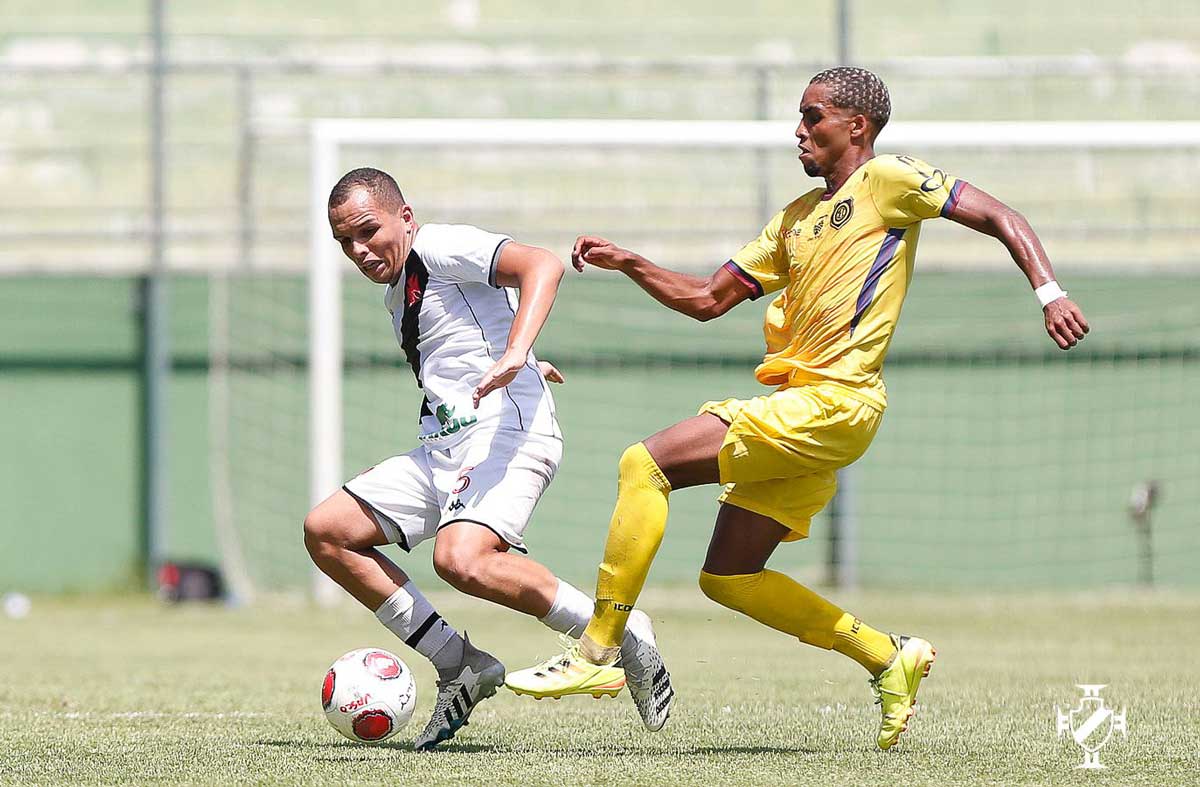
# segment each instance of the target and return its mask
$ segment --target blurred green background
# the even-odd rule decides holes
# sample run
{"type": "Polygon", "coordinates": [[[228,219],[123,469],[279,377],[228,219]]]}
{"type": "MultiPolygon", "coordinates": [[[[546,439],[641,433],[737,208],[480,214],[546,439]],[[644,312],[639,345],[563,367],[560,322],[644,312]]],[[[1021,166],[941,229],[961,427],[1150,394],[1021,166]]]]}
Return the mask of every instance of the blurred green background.
{"type": "MultiPolygon", "coordinates": [[[[1156,579],[1165,585],[1196,585],[1200,416],[1192,393],[1200,382],[1192,278],[1073,274],[1070,285],[1096,327],[1074,355],[1052,348],[1018,272],[974,274],[932,273],[916,276],[887,372],[890,402],[883,427],[853,478],[860,533],[860,573],[869,585],[901,580],[967,587],[1082,587],[1137,581],[1137,541],[1125,508],[1135,482],[1156,479],[1165,492],[1154,514],[1156,579]]],[[[115,278],[79,281],[23,278],[6,280],[0,391],[9,406],[0,422],[11,463],[0,478],[14,524],[7,533],[3,575],[10,587],[81,590],[132,585],[137,570],[139,358],[136,280],[115,278]],[[63,336],[60,302],[70,290],[76,336],[63,336]]],[[[556,389],[567,452],[558,478],[539,507],[527,538],[535,554],[568,578],[586,585],[592,581],[615,491],[615,461],[625,445],[689,415],[706,399],[765,392],[753,379],[763,302],[748,303],[712,324],[694,323],[659,307],[617,275],[591,272],[568,278],[537,352],[562,367],[569,383],[556,389]]],[[[266,588],[303,587],[307,564],[299,529],[307,508],[305,334],[299,330],[270,357],[246,355],[244,368],[231,370],[234,520],[254,577],[266,588]]],[[[172,321],[175,373],[171,388],[171,556],[215,560],[210,457],[207,278],[182,276],[173,281],[172,321]]],[[[360,364],[346,375],[346,473],[350,475],[414,444],[419,394],[393,342],[380,288],[356,277],[346,280],[347,355],[360,364]]],[[[668,536],[652,575],[658,581],[689,582],[699,569],[715,512],[714,488],[675,493],[668,536]]],[[[306,284],[298,277],[236,278],[231,297],[254,310],[267,290],[282,301],[304,302],[306,284]]],[[[821,579],[829,531],[822,517],[809,541],[782,547],[774,565],[821,579]]],[[[428,581],[430,551],[423,547],[401,563],[428,581]]]]}
{"type": "MultiPolygon", "coordinates": [[[[170,557],[218,560],[214,499],[228,502],[236,547],[262,590],[303,590],[309,578],[299,527],[308,506],[306,332],[308,121],[316,117],[791,119],[806,78],[837,57],[836,3],[600,3],[557,8],[526,2],[353,3],[171,3],[167,14],[167,259],[170,269],[170,557]],[[232,365],[214,379],[213,335],[229,337],[232,365]]],[[[887,375],[891,404],[877,441],[852,474],[861,581],[970,588],[1085,587],[1138,582],[1138,542],[1126,508],[1135,483],[1157,481],[1163,494],[1153,513],[1155,582],[1195,587],[1200,546],[1200,423],[1193,392],[1200,381],[1197,149],[942,152],[934,145],[914,152],[1008,200],[1031,218],[1095,330],[1079,351],[1059,355],[1043,335],[1035,302],[997,244],[948,227],[929,226],[887,375]]],[[[136,588],[141,580],[141,277],[147,269],[148,139],[147,2],[11,2],[0,9],[0,340],[0,491],[5,495],[0,590],[89,591],[136,588]]],[[[1192,2],[1115,3],[889,3],[851,2],[850,51],[890,84],[896,120],[1200,120],[1200,9],[1192,2]]],[[[811,187],[782,143],[778,154],[646,155],[623,152],[348,149],[343,164],[374,163],[395,172],[422,220],[473,222],[566,254],[575,232],[600,231],[670,266],[708,272],[758,231],[769,212],[811,187]]],[[[570,383],[555,391],[567,440],[566,459],[529,532],[534,554],[583,587],[591,584],[613,498],[616,459],[625,445],[692,413],[703,400],[761,393],[751,374],[761,347],[761,301],[705,326],[666,312],[618,276],[569,277],[537,352],[565,370],[570,383]]],[[[345,468],[351,473],[414,445],[417,392],[395,346],[379,291],[349,277],[345,283],[347,352],[345,468]],[[373,417],[383,396],[390,418],[373,417]]],[[[674,494],[671,525],[652,579],[687,583],[699,568],[715,511],[715,488],[674,494]]],[[[818,521],[810,541],[781,548],[775,565],[817,580],[824,575],[828,528],[818,521]]],[[[427,580],[427,548],[403,562],[427,580]]]]}

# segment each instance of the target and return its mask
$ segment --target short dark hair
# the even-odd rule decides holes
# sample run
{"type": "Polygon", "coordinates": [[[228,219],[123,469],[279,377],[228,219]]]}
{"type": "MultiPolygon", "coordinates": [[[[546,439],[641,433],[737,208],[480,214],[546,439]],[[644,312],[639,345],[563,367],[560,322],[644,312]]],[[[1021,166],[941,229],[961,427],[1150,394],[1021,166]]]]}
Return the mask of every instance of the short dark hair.
{"type": "Polygon", "coordinates": [[[809,84],[823,84],[829,87],[829,99],[834,106],[862,113],[875,125],[877,132],[885,126],[890,118],[891,106],[889,93],[886,86],[878,76],[866,69],[842,66],[825,70],[817,74],[811,79],[809,84]]]}
{"type": "Polygon", "coordinates": [[[328,200],[328,208],[331,209],[344,203],[357,188],[365,189],[379,206],[393,213],[406,203],[396,181],[387,173],[374,168],[364,167],[354,169],[343,175],[331,191],[328,200]]]}

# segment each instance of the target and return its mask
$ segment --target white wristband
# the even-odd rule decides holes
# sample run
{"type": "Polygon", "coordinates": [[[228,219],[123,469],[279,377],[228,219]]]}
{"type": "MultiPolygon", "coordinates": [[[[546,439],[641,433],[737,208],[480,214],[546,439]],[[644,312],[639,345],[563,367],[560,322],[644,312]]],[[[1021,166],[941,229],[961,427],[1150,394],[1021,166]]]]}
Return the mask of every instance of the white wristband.
{"type": "Polygon", "coordinates": [[[1034,293],[1043,308],[1050,303],[1059,299],[1067,297],[1067,292],[1062,289],[1054,279],[1034,289],[1034,293]]]}

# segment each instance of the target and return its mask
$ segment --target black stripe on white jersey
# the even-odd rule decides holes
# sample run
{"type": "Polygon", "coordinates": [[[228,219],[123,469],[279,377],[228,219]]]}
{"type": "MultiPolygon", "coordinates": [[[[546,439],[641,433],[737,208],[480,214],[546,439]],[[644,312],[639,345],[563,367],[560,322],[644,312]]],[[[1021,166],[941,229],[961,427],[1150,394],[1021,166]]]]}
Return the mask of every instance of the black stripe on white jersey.
{"type": "Polygon", "coordinates": [[[422,386],[420,374],[421,368],[421,360],[418,345],[420,337],[420,313],[429,279],[428,271],[424,263],[415,251],[411,250],[406,260],[402,274],[402,296],[403,309],[401,321],[401,346],[417,380],[418,387],[422,386]]]}

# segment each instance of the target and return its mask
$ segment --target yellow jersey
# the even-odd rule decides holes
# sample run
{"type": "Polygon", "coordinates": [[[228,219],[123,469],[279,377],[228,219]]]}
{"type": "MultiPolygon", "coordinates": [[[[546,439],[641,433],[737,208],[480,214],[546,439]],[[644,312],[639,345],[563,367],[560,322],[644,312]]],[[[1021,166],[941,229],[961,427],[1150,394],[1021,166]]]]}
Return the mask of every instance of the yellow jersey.
{"type": "Polygon", "coordinates": [[[861,165],[832,196],[817,188],[795,200],[772,218],[758,238],[744,246],[724,267],[751,289],[753,299],[782,289],[765,315],[766,356],[754,374],[762,384],[790,386],[829,381],[847,387],[849,394],[881,409],[887,405],[881,372],[912,274],[921,220],[952,214],[964,182],[911,156],[880,155],[861,165]]]}

